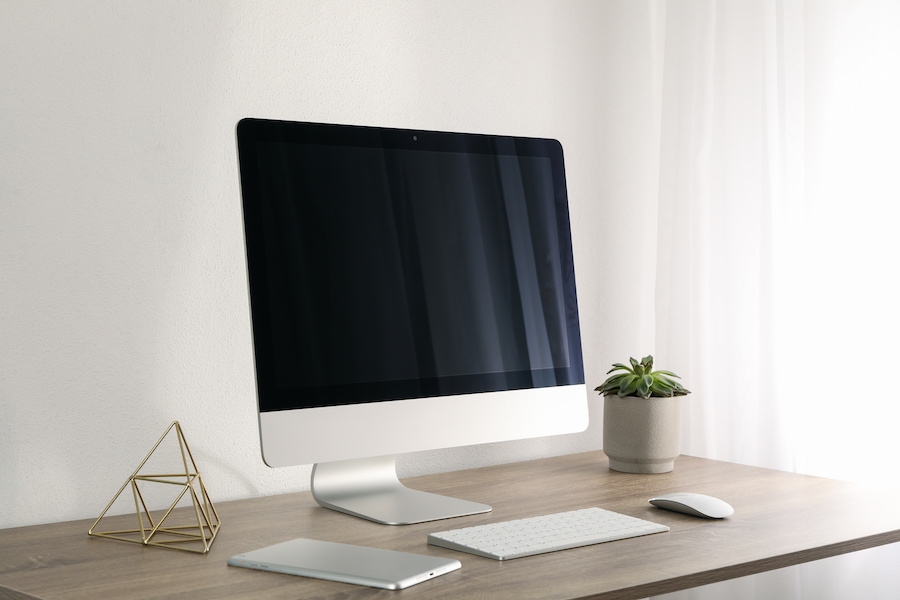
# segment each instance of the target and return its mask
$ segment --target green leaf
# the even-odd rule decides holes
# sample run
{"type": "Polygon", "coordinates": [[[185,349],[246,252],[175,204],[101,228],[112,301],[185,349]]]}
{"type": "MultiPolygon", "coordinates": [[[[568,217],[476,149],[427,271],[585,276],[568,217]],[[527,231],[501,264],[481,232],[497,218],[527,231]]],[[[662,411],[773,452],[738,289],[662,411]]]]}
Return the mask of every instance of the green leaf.
{"type": "Polygon", "coordinates": [[[630,368],[625,365],[621,363],[616,363],[612,366],[614,367],[608,371],[607,374],[611,373],[618,370],[624,370],[630,373],[634,373],[633,372],[630,368]]]}
{"type": "Polygon", "coordinates": [[[655,377],[656,380],[664,383],[672,387],[677,389],[681,385],[676,382],[666,377],[660,375],[655,377]]]}
{"type": "Polygon", "coordinates": [[[671,393],[674,389],[674,386],[670,385],[664,381],[653,377],[653,384],[650,386],[653,388],[660,389],[665,391],[668,393],[665,395],[671,395],[671,393]]]}
{"type": "Polygon", "coordinates": [[[673,372],[665,370],[658,370],[653,373],[654,375],[657,374],[666,375],[678,378],[681,378],[673,372]]]}
{"type": "Polygon", "coordinates": [[[643,375],[645,376],[641,377],[636,388],[637,395],[644,398],[648,398],[650,395],[650,386],[652,385],[653,381],[652,377],[648,375],[643,375]]]}
{"type": "Polygon", "coordinates": [[[630,363],[631,363],[633,369],[637,370],[640,365],[640,364],[635,358],[631,357],[630,359],[630,363]]]}
{"type": "Polygon", "coordinates": [[[669,387],[661,385],[659,381],[655,381],[651,388],[651,395],[658,397],[671,397],[675,395],[673,389],[669,387]]]}
{"type": "Polygon", "coordinates": [[[653,355],[648,355],[641,360],[641,363],[644,367],[646,373],[651,373],[653,364],[653,355]]]}
{"type": "Polygon", "coordinates": [[[686,389],[682,386],[679,384],[675,383],[673,387],[673,391],[674,395],[684,395],[688,393],[686,389]]]}
{"type": "Polygon", "coordinates": [[[631,375],[622,374],[610,378],[602,385],[602,389],[598,391],[607,392],[612,391],[618,389],[620,382],[623,377],[629,376],[631,375]]]}
{"type": "Polygon", "coordinates": [[[620,396],[627,396],[633,394],[637,387],[639,380],[637,376],[633,375],[629,375],[621,381],[618,394],[620,396]]]}

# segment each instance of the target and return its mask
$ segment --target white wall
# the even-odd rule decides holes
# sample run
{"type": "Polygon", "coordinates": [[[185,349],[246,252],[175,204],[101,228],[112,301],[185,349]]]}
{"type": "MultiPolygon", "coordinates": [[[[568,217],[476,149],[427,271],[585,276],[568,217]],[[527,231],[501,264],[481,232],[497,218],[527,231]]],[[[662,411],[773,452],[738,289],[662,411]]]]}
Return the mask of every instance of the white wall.
{"type": "MultiPolygon", "coordinates": [[[[0,4],[0,414],[0,528],[96,516],[172,420],[180,420],[214,501],[307,489],[309,467],[269,470],[259,457],[234,129],[243,116],[550,137],[561,140],[566,154],[588,385],[599,385],[610,362],[652,351],[656,170],[656,18],[653,2],[494,1],[218,2],[87,0],[82,2],[9,0],[0,4]]],[[[417,454],[402,458],[402,476],[601,448],[599,401],[592,392],[592,426],[585,434],[417,454]]]]}

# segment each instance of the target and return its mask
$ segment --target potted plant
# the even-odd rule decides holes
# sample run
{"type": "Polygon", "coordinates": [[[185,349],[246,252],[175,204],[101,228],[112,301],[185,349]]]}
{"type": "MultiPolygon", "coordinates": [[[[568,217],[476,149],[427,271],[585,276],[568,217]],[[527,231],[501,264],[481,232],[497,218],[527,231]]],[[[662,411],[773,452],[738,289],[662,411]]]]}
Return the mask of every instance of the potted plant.
{"type": "Polygon", "coordinates": [[[594,390],[604,395],[603,445],[612,470],[632,473],[665,473],[673,470],[675,459],[680,453],[681,409],[681,397],[691,392],[673,379],[679,377],[672,372],[663,370],[653,371],[653,356],[646,356],[640,362],[630,357],[630,366],[616,362],[607,374],[615,373],[594,390]]]}

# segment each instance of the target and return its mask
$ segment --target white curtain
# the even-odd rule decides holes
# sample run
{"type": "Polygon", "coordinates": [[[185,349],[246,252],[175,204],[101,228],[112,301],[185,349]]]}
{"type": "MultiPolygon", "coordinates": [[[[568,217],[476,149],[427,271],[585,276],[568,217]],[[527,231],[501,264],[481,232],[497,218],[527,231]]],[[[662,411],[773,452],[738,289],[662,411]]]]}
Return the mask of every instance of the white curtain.
{"type": "MultiPolygon", "coordinates": [[[[665,4],[661,132],[657,280],[657,364],[680,374],[693,392],[686,404],[682,447],[685,453],[897,488],[896,462],[900,454],[900,386],[895,383],[900,365],[900,59],[900,2],[835,0],[671,0],[665,4]]],[[[896,545],[668,596],[672,598],[900,598],[900,549],[896,545]]]]}

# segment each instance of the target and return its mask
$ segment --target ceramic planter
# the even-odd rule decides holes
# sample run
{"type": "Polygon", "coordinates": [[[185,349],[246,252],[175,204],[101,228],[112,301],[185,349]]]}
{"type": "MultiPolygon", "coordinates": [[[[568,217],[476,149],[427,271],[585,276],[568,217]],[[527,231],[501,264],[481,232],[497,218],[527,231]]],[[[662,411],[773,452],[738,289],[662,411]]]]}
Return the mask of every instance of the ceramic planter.
{"type": "Polygon", "coordinates": [[[665,473],[673,470],[675,458],[680,454],[681,408],[681,397],[656,398],[624,397],[609,395],[604,397],[603,448],[609,459],[610,468],[617,471],[632,473],[665,473]]]}

